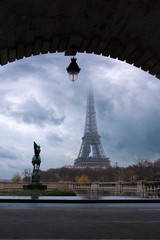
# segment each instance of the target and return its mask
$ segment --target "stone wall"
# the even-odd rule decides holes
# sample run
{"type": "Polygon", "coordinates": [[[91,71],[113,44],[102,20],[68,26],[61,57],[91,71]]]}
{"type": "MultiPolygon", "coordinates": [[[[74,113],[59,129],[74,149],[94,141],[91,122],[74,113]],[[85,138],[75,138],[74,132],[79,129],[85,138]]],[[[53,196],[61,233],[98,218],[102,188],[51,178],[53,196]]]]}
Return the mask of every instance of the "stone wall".
{"type": "MultiPolygon", "coordinates": [[[[46,182],[45,185],[47,185],[47,189],[50,190],[54,189],[65,190],[73,191],[77,193],[78,194],[97,195],[120,196],[118,195],[129,196],[140,196],[157,195],[157,190],[160,189],[160,182],[152,181],[140,181],[136,182],[94,182],[88,183],[66,182],[46,182]]],[[[0,182],[0,191],[22,190],[23,190],[23,185],[27,185],[29,183],[25,183],[21,182],[19,183],[7,182],[0,182]]]]}

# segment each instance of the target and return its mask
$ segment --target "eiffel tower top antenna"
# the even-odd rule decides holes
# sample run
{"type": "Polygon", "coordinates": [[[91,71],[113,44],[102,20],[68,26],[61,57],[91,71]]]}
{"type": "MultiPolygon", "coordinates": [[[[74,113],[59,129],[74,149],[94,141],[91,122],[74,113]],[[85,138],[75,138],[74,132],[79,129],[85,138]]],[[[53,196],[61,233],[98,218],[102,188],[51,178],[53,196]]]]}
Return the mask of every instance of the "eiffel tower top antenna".
{"type": "Polygon", "coordinates": [[[75,161],[74,166],[77,167],[110,167],[110,163],[109,158],[106,157],[100,138],[98,131],[96,120],[96,116],[94,100],[94,96],[92,88],[88,91],[87,103],[86,118],[84,131],[84,135],[82,138],[82,142],[78,157],[75,161]]]}
{"type": "Polygon", "coordinates": [[[84,137],[85,136],[89,134],[98,134],[98,132],[96,120],[96,115],[94,103],[94,98],[93,91],[90,90],[88,93],[87,101],[86,118],[84,133],[84,137]]]}

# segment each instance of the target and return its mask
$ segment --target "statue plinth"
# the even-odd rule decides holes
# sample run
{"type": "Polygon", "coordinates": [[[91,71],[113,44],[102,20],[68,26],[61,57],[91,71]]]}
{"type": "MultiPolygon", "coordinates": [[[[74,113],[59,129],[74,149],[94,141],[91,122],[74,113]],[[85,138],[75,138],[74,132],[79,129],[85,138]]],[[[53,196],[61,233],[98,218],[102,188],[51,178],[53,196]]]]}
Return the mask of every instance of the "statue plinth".
{"type": "Polygon", "coordinates": [[[35,184],[31,183],[27,185],[26,185],[23,186],[24,191],[25,190],[32,190],[36,189],[40,190],[47,189],[47,185],[42,185],[42,183],[35,184]]]}

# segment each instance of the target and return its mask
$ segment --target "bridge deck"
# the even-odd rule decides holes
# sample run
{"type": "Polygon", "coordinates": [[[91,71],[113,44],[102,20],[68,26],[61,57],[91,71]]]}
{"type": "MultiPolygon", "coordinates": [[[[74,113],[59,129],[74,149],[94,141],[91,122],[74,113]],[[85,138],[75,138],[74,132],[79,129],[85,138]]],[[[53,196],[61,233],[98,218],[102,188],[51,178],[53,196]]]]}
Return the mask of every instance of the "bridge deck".
{"type": "Polygon", "coordinates": [[[35,238],[42,239],[50,238],[55,239],[160,239],[160,203],[108,203],[78,204],[38,203],[0,203],[0,238],[22,238],[20,239],[27,238],[31,239],[35,238]]]}

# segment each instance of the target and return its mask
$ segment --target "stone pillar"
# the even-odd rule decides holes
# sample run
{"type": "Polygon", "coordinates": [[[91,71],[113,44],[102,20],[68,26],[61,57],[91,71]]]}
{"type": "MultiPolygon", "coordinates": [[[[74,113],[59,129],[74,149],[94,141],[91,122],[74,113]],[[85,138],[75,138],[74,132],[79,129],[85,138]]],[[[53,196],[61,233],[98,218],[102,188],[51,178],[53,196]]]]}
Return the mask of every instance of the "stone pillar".
{"type": "Polygon", "coordinates": [[[143,181],[138,181],[137,184],[137,195],[143,197],[144,197],[146,193],[145,194],[145,189],[143,181]]]}
{"type": "Polygon", "coordinates": [[[74,190],[73,187],[73,182],[68,182],[68,189],[69,191],[73,191],[74,190]]]}
{"type": "Polygon", "coordinates": [[[118,195],[122,195],[123,193],[122,188],[122,184],[119,180],[119,182],[116,182],[115,194],[118,195]]]}
{"type": "Polygon", "coordinates": [[[91,193],[97,194],[99,189],[99,183],[97,182],[93,182],[91,185],[91,193]]]}
{"type": "Polygon", "coordinates": [[[4,182],[0,182],[0,190],[3,191],[5,190],[5,183],[4,182]]]}

